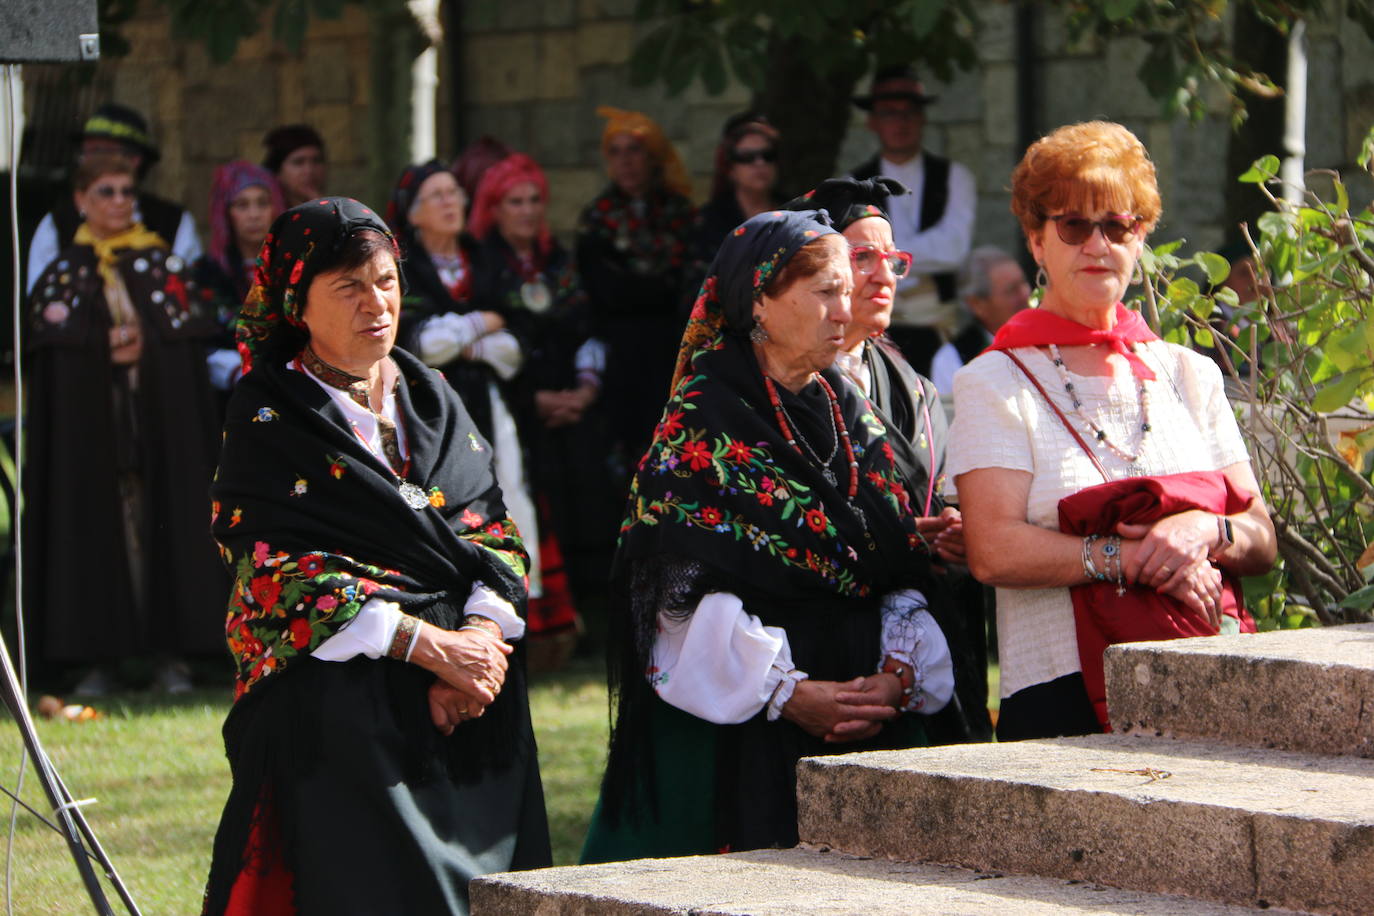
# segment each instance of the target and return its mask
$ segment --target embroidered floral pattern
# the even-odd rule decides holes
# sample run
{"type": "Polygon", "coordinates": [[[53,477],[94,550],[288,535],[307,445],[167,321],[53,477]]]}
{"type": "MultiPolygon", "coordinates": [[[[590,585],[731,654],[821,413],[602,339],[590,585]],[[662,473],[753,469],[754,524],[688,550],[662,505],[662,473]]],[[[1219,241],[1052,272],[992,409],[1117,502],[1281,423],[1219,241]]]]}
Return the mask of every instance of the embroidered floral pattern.
{"type": "Polygon", "coordinates": [[[683,267],[687,257],[686,234],[694,216],[693,207],[686,198],[663,191],[646,196],[642,215],[636,215],[629,198],[613,186],[592,202],[583,212],[578,229],[579,235],[587,235],[605,240],[625,256],[628,268],[636,274],[647,276],[660,274],[683,267]]]}
{"type": "MultiPolygon", "coordinates": [[[[787,566],[814,573],[842,595],[868,595],[868,586],[859,583],[849,565],[857,552],[836,529],[819,496],[807,483],[791,476],[768,442],[747,442],[727,433],[713,435],[692,426],[692,416],[707,376],[693,373],[682,380],[665,408],[652,446],[647,451],[631,486],[629,512],[621,527],[621,536],[637,525],[677,524],[732,537],[787,566]],[[671,479],[699,477],[721,497],[718,502],[674,494],[671,479]],[[656,497],[646,498],[640,490],[651,482],[656,497]],[[800,546],[800,541],[814,545],[818,537],[823,549],[800,546]]],[[[910,514],[910,499],[883,424],[869,405],[855,437],[855,454],[864,470],[864,479],[897,513],[910,514]]],[[[719,349],[724,343],[719,338],[704,345],[697,355],[719,349]]],[[[683,487],[700,494],[700,486],[683,487]]]]}
{"type": "Polygon", "coordinates": [[[257,541],[252,551],[239,557],[226,620],[226,637],[237,668],[235,699],[239,698],[261,679],[287,666],[297,656],[306,655],[355,616],[369,597],[381,587],[377,581],[389,573],[345,557],[319,552],[296,554],[273,550],[267,542],[257,541]]]}

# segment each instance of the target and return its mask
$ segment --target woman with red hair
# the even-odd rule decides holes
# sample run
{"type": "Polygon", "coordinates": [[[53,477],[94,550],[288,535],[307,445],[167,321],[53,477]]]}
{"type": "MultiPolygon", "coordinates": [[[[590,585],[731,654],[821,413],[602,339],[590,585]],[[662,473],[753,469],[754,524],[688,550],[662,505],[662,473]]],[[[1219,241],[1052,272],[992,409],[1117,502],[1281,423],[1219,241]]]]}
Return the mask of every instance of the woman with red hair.
{"type": "Polygon", "coordinates": [[[511,383],[511,399],[521,436],[529,450],[529,465],[540,516],[540,578],[531,582],[530,619],[532,665],[556,667],[571,648],[576,616],[561,564],[561,551],[553,533],[555,524],[570,542],[579,546],[601,528],[608,539],[615,526],[619,499],[610,500],[586,483],[596,479],[597,462],[582,446],[591,444],[584,418],[598,397],[604,357],[600,341],[589,340],[589,310],[571,257],[550,235],[546,216],[549,193],[547,177],[530,156],[515,152],[489,168],[478,184],[468,227],[476,243],[472,276],[472,298],[475,306],[501,314],[526,355],[522,367],[511,383]]]}

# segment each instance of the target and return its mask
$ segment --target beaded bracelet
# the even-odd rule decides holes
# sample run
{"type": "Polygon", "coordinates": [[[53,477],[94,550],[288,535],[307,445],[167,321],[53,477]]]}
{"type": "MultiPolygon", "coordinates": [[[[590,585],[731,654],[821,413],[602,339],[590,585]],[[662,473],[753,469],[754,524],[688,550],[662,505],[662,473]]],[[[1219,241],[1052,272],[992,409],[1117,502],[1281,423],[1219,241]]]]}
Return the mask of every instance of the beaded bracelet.
{"type": "Polygon", "coordinates": [[[892,674],[898,678],[901,688],[901,703],[898,708],[905,709],[910,703],[915,691],[915,673],[913,667],[889,656],[887,656],[880,670],[881,672],[892,674]]]}
{"type": "Polygon", "coordinates": [[[1092,556],[1094,545],[1102,536],[1095,534],[1083,537],[1082,556],[1083,571],[1086,578],[1091,581],[1104,581],[1106,577],[1104,573],[1099,572],[1094,564],[1092,556]]]}
{"type": "Polygon", "coordinates": [[[387,652],[387,657],[401,661],[408,661],[414,646],[420,622],[418,618],[407,615],[401,615],[393,634],[391,642],[387,652]]]}

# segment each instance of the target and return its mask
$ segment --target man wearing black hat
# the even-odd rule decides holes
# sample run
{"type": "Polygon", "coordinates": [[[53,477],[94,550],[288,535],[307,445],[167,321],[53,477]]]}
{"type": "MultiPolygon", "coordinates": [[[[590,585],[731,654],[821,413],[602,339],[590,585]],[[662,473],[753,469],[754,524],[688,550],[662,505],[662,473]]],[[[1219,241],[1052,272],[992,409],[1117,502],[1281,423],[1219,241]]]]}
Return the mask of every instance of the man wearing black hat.
{"type": "MultiPolygon", "coordinates": [[[[140,182],[161,156],[152,140],[145,119],[132,109],[113,103],[106,103],[95,110],[75,138],[79,145],[77,158],[95,152],[111,152],[123,154],[133,161],[140,182]]],[[[183,207],[146,192],[139,191],[134,218],[169,243],[173,252],[189,265],[201,256],[202,248],[191,215],[183,207]]],[[[65,248],[69,246],[83,220],[71,196],[65,194],[40,222],[31,241],[28,255],[27,288],[29,292],[45,267],[65,248]]]]}
{"type": "Polygon", "coordinates": [[[891,199],[892,228],[896,247],[913,255],[912,270],[899,282],[889,334],[919,373],[928,376],[933,355],[945,339],[955,334],[963,320],[957,297],[957,273],[971,247],[976,209],[976,190],[971,172],[965,166],[922,150],[926,105],[936,97],[926,95],[913,67],[899,66],[877,71],[869,94],[856,97],[853,104],[869,113],[866,126],[879,138],[880,152],[851,172],[857,180],[883,176],[894,178],[912,190],[911,194],[891,199]]]}

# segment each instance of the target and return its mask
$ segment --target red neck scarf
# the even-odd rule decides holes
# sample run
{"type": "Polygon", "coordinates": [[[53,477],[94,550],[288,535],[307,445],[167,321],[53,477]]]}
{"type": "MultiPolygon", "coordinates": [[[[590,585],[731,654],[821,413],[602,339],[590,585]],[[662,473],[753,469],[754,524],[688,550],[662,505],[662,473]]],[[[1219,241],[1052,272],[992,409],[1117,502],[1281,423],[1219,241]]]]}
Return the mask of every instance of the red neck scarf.
{"type": "Polygon", "coordinates": [[[988,349],[998,350],[1054,344],[1064,346],[1104,344],[1128,360],[1137,378],[1152,380],[1156,378],[1155,372],[1132,351],[1131,344],[1153,341],[1159,339],[1139,314],[1117,302],[1115,326],[1109,330],[1097,330],[1041,309],[1025,309],[1015,314],[997,333],[988,349]]]}

